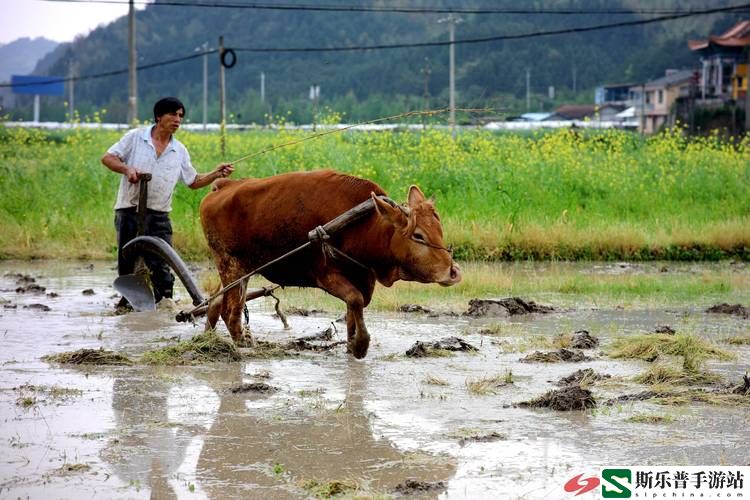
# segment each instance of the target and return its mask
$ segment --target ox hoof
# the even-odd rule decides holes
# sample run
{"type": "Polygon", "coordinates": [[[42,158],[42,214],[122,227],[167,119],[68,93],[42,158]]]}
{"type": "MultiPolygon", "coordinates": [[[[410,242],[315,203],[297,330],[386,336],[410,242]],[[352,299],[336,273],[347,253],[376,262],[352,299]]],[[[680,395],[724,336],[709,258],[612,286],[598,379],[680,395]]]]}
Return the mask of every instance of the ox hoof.
{"type": "Polygon", "coordinates": [[[250,334],[244,333],[240,338],[235,341],[236,346],[242,348],[253,348],[257,345],[255,340],[250,334]]]}
{"type": "Polygon", "coordinates": [[[353,355],[356,359],[360,359],[364,358],[367,354],[370,339],[368,335],[366,338],[360,338],[352,342],[349,342],[347,348],[347,352],[353,355]]]}

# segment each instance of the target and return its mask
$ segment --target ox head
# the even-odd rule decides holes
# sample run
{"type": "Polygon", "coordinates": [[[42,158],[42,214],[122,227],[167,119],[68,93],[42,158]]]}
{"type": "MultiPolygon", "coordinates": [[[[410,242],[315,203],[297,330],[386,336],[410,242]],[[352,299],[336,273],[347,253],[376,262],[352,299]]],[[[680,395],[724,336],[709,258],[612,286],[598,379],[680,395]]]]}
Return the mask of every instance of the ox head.
{"type": "Polygon", "coordinates": [[[393,225],[394,229],[389,250],[398,267],[390,278],[378,277],[384,285],[389,286],[398,279],[428,283],[438,283],[443,286],[450,286],[460,282],[462,274],[460,268],[453,260],[451,251],[444,245],[442,225],[435,209],[433,200],[428,200],[417,186],[410,186],[407,206],[394,207],[372,194],[377,213],[385,223],[393,225]]]}

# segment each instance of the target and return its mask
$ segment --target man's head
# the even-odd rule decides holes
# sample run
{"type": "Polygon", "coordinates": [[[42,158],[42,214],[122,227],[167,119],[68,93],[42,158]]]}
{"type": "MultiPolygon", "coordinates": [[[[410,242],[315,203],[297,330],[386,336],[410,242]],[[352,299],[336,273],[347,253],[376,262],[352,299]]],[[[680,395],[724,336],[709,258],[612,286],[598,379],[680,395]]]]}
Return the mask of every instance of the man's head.
{"type": "Polygon", "coordinates": [[[160,118],[166,114],[176,114],[182,111],[182,118],[186,113],[186,109],[182,102],[177,97],[166,97],[157,101],[154,105],[153,111],[155,123],[159,122],[160,118]]]}

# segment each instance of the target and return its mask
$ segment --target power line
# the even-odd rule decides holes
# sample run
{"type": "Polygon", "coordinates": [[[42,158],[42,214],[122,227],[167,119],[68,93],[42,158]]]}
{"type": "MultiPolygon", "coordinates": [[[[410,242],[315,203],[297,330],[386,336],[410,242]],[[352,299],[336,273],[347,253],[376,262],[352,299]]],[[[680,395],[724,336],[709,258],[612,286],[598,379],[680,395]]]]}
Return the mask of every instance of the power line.
{"type": "MultiPolygon", "coordinates": [[[[0,84],[0,88],[15,87],[22,87],[38,85],[45,85],[56,84],[75,81],[81,81],[107,77],[128,73],[128,68],[101,73],[75,77],[57,78],[42,82],[18,83],[17,84],[7,83],[0,84]]],[[[144,70],[169,65],[204,56],[205,55],[218,52],[217,48],[208,50],[182,57],[148,64],[140,65],[135,68],[138,70],[144,70]]]]}
{"type": "MultiPolygon", "coordinates": [[[[715,8],[654,18],[620,22],[593,26],[545,31],[540,31],[522,34],[507,35],[450,41],[423,42],[419,43],[340,47],[262,48],[248,47],[244,48],[230,47],[235,51],[254,52],[258,53],[269,52],[332,52],[378,50],[405,48],[414,48],[444,46],[452,44],[471,44],[498,41],[526,39],[547,36],[561,35],[594,31],[662,22],[696,16],[727,12],[750,8],[750,4],[743,4],[735,6],[715,8]]],[[[40,82],[21,84],[0,84],[0,88],[7,87],[21,87],[35,85],[55,84],[63,82],[80,81],[112,76],[127,73],[129,69],[122,69],[103,73],[73,77],[55,79],[44,82],[40,82]]],[[[138,66],[138,70],[150,69],[201,57],[206,54],[217,53],[218,49],[212,49],[207,51],[195,53],[187,56],[138,66]]]]}
{"type": "MultiPolygon", "coordinates": [[[[133,3],[151,7],[188,7],[267,10],[333,12],[355,12],[427,14],[436,13],[472,14],[543,15],[582,15],[587,14],[598,15],[670,15],[695,14],[702,11],[687,9],[541,9],[515,8],[487,8],[413,7],[344,6],[323,4],[315,5],[287,4],[246,3],[232,2],[204,2],[198,3],[180,0],[164,0],[157,3],[152,3],[141,0],[133,3]]],[[[127,4],[129,0],[41,0],[46,2],[67,3],[127,4]]],[[[729,6],[727,8],[740,8],[743,6],[729,6]]]]}
{"type": "Polygon", "coordinates": [[[290,48],[243,48],[233,47],[234,51],[254,52],[258,53],[269,52],[331,52],[354,51],[444,46],[452,44],[470,44],[523,39],[588,32],[609,29],[657,23],[702,15],[736,11],[736,10],[750,8],[750,4],[745,4],[729,7],[724,7],[671,15],[648,19],[644,19],[584,27],[532,32],[523,34],[505,35],[468,39],[455,40],[455,42],[443,41],[396,44],[386,44],[363,46],[337,47],[312,47],[290,48]]]}

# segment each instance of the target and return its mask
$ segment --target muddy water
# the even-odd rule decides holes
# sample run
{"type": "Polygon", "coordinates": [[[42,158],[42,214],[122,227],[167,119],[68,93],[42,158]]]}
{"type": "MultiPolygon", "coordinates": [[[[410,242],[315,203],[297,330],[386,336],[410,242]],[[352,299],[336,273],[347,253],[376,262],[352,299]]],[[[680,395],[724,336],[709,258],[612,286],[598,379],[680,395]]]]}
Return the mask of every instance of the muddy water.
{"type": "MultiPolygon", "coordinates": [[[[201,328],[174,322],[172,310],[112,316],[114,271],[106,264],[0,262],[0,498],[303,498],[314,494],[309,481],[356,484],[364,494],[389,495],[408,478],[445,485],[445,489],[419,493],[425,497],[464,498],[563,498],[562,484],[571,477],[601,465],[654,465],[747,464],[750,423],[747,408],[727,408],[697,404],[672,408],[641,402],[568,413],[513,407],[554,387],[552,382],[586,366],[616,379],[593,389],[598,400],[645,389],[627,379],[643,370],[646,363],[610,360],[593,350],[594,361],[571,364],[518,363],[519,358],[536,349],[527,340],[586,329],[606,343],[616,334],[643,333],[665,323],[717,341],[748,332],[748,319],[704,314],[690,304],[681,309],[619,310],[614,306],[510,319],[431,318],[421,315],[367,313],[373,343],[366,361],[349,360],[342,347],[323,353],[305,353],[295,357],[187,367],[66,367],[42,362],[41,355],[100,346],[136,357],[142,352],[192,337],[201,328]],[[456,334],[481,349],[478,354],[412,359],[401,356],[417,340],[433,340],[456,334]],[[494,394],[476,395],[467,390],[467,382],[504,373],[512,369],[514,384],[497,388],[494,394]],[[17,278],[7,273],[29,274],[46,293],[16,293],[17,278]],[[671,423],[657,425],[625,422],[629,416],[645,413],[675,417],[671,423]],[[267,392],[231,392],[246,382],[263,382],[275,389],[267,392]],[[483,327],[500,323],[508,332],[500,336],[479,334],[483,327]],[[24,306],[45,304],[49,311],[24,306]],[[487,441],[471,440],[496,433],[487,441]]],[[[250,326],[261,339],[277,341],[323,331],[340,313],[289,317],[292,328],[285,331],[261,301],[251,303],[250,326]]],[[[709,369],[737,382],[750,364],[750,347],[736,345],[737,360],[708,363],[709,369]]],[[[346,337],[339,322],[337,339],[346,337]]],[[[554,297],[543,298],[554,306],[554,297]]]]}

